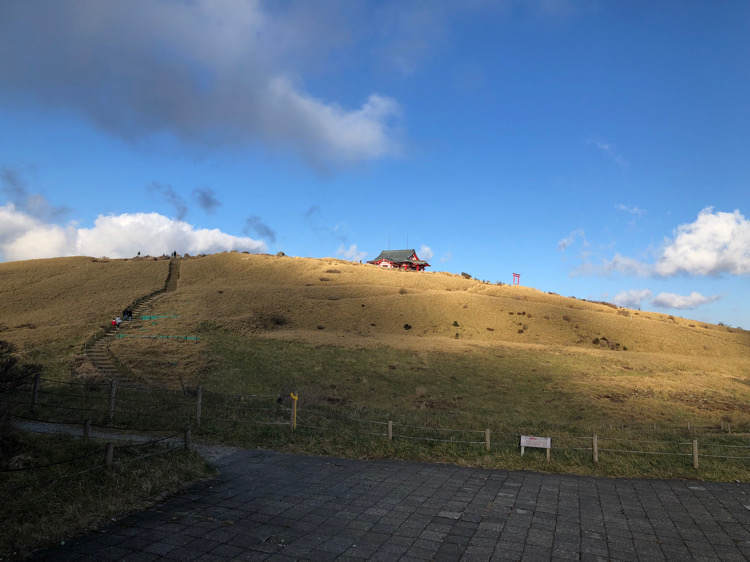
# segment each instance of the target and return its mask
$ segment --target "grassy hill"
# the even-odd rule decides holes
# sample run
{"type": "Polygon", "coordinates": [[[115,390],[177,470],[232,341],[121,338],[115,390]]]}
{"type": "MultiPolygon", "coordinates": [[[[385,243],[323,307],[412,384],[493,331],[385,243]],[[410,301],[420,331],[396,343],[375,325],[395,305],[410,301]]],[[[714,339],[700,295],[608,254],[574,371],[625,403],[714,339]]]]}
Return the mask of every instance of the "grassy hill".
{"type": "MultiPolygon", "coordinates": [[[[204,388],[226,393],[301,393],[301,409],[318,406],[423,424],[477,428],[492,427],[516,436],[518,431],[564,431],[578,433],[624,424],[674,427],[730,421],[735,427],[750,424],[750,332],[654,313],[630,310],[541,292],[531,288],[492,285],[446,273],[393,271],[334,259],[313,259],[229,253],[182,259],[178,289],[155,300],[150,319],[131,322],[110,348],[137,379],[176,388],[203,384],[204,388]],[[199,336],[200,342],[174,340],[173,336],[199,336]]],[[[25,352],[56,366],[73,361],[77,347],[94,326],[106,321],[135,297],[160,287],[167,273],[167,261],[69,259],[0,264],[0,316],[5,327],[0,337],[19,343],[25,352]]],[[[318,441],[316,450],[338,452],[333,442],[328,450],[318,441]]]]}
{"type": "Polygon", "coordinates": [[[12,342],[20,351],[25,361],[42,363],[54,374],[67,374],[84,341],[100,327],[122,312],[124,306],[136,298],[162,287],[168,271],[168,259],[143,258],[128,260],[115,260],[78,257],[0,263],[0,339],[12,342]]]}

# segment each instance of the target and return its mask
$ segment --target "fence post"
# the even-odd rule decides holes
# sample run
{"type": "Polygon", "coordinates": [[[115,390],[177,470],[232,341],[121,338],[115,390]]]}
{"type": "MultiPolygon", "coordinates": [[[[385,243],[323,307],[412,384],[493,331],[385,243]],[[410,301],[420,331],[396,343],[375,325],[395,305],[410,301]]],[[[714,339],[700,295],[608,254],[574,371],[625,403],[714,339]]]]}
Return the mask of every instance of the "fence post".
{"type": "Polygon", "coordinates": [[[112,443],[107,443],[105,451],[105,464],[108,469],[111,469],[113,462],[114,447],[112,443]]]}
{"type": "Polygon", "coordinates": [[[693,468],[698,470],[699,466],[698,439],[694,439],[692,443],[693,468]]]}
{"type": "Polygon", "coordinates": [[[198,385],[197,389],[196,408],[196,424],[199,428],[201,424],[202,402],[202,385],[198,385]]]}
{"type": "Polygon", "coordinates": [[[598,454],[598,438],[597,434],[594,434],[592,440],[593,462],[597,465],[599,461],[598,454]]]}
{"type": "Polygon", "coordinates": [[[91,420],[89,419],[84,420],[83,435],[84,440],[89,440],[91,433],[91,420]]]}
{"type": "Polygon", "coordinates": [[[298,394],[293,391],[290,395],[292,399],[292,407],[290,425],[291,425],[291,429],[293,432],[296,428],[297,408],[298,394]]]}
{"type": "Polygon", "coordinates": [[[109,407],[108,420],[111,425],[114,419],[115,407],[117,384],[115,378],[111,379],[109,399],[109,407]]]}
{"type": "Polygon", "coordinates": [[[191,449],[191,430],[190,426],[185,427],[184,438],[184,444],[185,450],[190,451],[191,449]]]}
{"type": "Polygon", "coordinates": [[[387,428],[388,436],[388,440],[391,441],[392,441],[393,437],[393,429],[392,420],[388,420],[387,428]]]}
{"type": "Polygon", "coordinates": [[[485,449],[489,452],[491,448],[490,435],[490,429],[486,427],[485,432],[485,449]]]}
{"type": "Polygon", "coordinates": [[[32,391],[31,409],[33,413],[38,402],[38,394],[41,382],[41,375],[38,373],[34,375],[32,391]]]}

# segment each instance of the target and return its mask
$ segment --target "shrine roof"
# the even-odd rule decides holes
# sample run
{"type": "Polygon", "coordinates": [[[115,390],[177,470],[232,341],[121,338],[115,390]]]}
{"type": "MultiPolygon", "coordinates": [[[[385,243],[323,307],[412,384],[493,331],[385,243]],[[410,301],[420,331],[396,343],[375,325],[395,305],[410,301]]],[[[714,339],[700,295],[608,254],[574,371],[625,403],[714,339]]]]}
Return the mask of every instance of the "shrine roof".
{"type": "Polygon", "coordinates": [[[429,265],[426,261],[418,259],[416,260],[411,260],[412,256],[416,256],[416,253],[414,249],[405,249],[403,250],[382,250],[378,256],[373,261],[377,261],[383,259],[396,263],[400,263],[407,262],[419,265],[429,265]]]}

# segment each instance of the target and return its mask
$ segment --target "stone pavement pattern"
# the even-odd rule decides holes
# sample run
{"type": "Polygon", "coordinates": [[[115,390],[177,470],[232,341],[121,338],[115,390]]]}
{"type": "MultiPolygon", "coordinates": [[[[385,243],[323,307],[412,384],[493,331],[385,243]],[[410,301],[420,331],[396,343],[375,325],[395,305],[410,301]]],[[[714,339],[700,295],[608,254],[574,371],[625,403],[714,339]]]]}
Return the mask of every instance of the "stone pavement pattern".
{"type": "Polygon", "coordinates": [[[220,477],[197,485],[147,511],[133,514],[109,527],[37,555],[38,560],[154,560],[160,558],[178,560],[336,560],[359,559],[390,560],[601,560],[744,560],[750,558],[750,485],[684,481],[624,480],[466,468],[456,466],[395,461],[362,461],[293,455],[261,450],[242,450],[219,460],[220,477]]]}

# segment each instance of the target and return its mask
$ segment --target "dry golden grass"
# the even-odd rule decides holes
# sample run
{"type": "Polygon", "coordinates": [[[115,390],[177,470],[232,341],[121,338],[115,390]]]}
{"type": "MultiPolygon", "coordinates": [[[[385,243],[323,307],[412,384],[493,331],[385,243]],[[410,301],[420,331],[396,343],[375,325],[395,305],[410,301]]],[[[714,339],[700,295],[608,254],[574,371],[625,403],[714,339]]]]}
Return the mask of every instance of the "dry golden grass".
{"type": "MultiPolygon", "coordinates": [[[[179,290],[162,298],[153,312],[177,316],[132,328],[132,335],[201,335],[201,344],[131,338],[120,340],[113,349],[138,375],[179,385],[208,379],[221,363],[232,373],[243,373],[246,357],[227,367],[228,347],[216,350],[219,339],[250,349],[260,340],[303,342],[313,349],[332,346],[341,349],[370,349],[375,356],[385,348],[423,359],[424,369],[435,369],[437,357],[452,357],[481,362],[487,378],[477,385],[485,394],[498,387],[513,395],[509,383],[516,377],[538,381],[541,394],[576,396],[576,403],[587,404],[603,419],[668,421],[709,419],[715,421],[723,415],[750,422],[750,332],[655,313],[635,311],[544,293],[530,288],[490,285],[445,273],[400,272],[332,259],[311,259],[230,253],[183,260],[179,290]]],[[[289,379],[313,389],[316,379],[332,377],[326,371],[368,369],[372,366],[317,365],[314,372],[289,379]]],[[[381,397],[366,397],[356,385],[343,391],[349,404],[392,400],[391,389],[381,397]]],[[[551,399],[539,404],[549,418],[562,419],[571,401],[551,399]]],[[[229,377],[249,393],[264,383],[248,367],[245,376],[229,377]]],[[[410,391],[421,383],[412,373],[401,371],[391,385],[410,391]]],[[[462,379],[479,378],[471,364],[456,365],[462,379]]],[[[288,347],[277,363],[289,362],[289,369],[305,370],[289,358],[295,353],[288,347]]],[[[436,402],[452,401],[450,384],[433,397],[436,402]]]]}
{"type": "MultiPolygon", "coordinates": [[[[629,310],[544,293],[531,288],[490,285],[446,273],[423,273],[382,270],[372,266],[330,259],[312,259],[234,254],[222,254],[183,261],[179,292],[165,300],[165,307],[183,312],[183,330],[205,320],[215,322],[236,332],[246,334],[265,333],[275,327],[311,342],[329,341],[325,334],[333,332],[347,343],[361,344],[363,340],[396,336],[400,345],[420,349],[436,338],[447,338],[479,344],[532,344],[590,350],[607,347],[602,339],[629,351],[719,358],[748,357],[750,350],[750,332],[654,313],[629,310]]],[[[446,343],[438,339],[440,348],[446,343]]]]}
{"type": "Polygon", "coordinates": [[[139,259],[133,260],[111,260],[82,257],[75,257],[0,263],[0,338],[14,343],[26,361],[40,362],[52,369],[61,369],[63,364],[70,361],[87,337],[118,314],[134,299],[162,287],[168,271],[168,260],[139,259]]]}
{"type": "MultiPolygon", "coordinates": [[[[494,466],[527,466],[513,456],[518,431],[550,432],[569,437],[626,424],[631,437],[641,435],[640,424],[657,424],[669,439],[692,424],[717,426],[723,420],[747,429],[750,424],[750,332],[654,313],[636,311],[544,293],[530,288],[491,285],[445,273],[399,272],[333,259],[311,259],[228,253],[182,260],[178,288],[153,302],[151,313],[160,317],[126,324],[110,348],[138,379],[175,388],[203,383],[205,390],[220,393],[284,393],[300,391],[302,418],[322,412],[358,414],[410,424],[477,429],[491,426],[500,446],[494,466]],[[177,339],[173,336],[199,336],[199,343],[177,339]]],[[[28,349],[61,349],[67,359],[89,332],[134,299],[159,287],[167,275],[167,262],[97,262],[84,258],[2,265],[0,269],[0,288],[13,298],[1,308],[8,338],[28,349]],[[44,323],[50,303],[64,321],[44,323]],[[45,326],[24,332],[27,321],[45,326]],[[37,284],[46,277],[60,281],[37,284]]],[[[333,432],[294,445],[308,452],[342,454],[389,455],[389,446],[333,432]]],[[[598,473],[614,475],[685,476],[691,467],[620,457],[598,473]]],[[[230,431],[221,437],[242,444],[288,447],[284,437],[230,431]]],[[[700,473],[702,477],[724,479],[750,475],[746,468],[719,464],[700,473]]],[[[476,462],[408,446],[400,454],[406,457],[476,462]]],[[[594,470],[574,458],[553,469],[567,471],[594,470]]],[[[209,405],[206,416],[223,412],[223,405],[209,405]]]]}
{"type": "MultiPolygon", "coordinates": [[[[654,313],[622,309],[546,293],[529,288],[491,285],[445,273],[399,272],[333,259],[311,259],[227,253],[182,260],[178,291],[164,295],[154,304],[153,313],[170,317],[147,322],[135,322],[122,331],[127,337],[113,343],[113,350],[139,377],[176,387],[210,379],[219,366],[239,375],[230,379],[249,392],[261,384],[257,373],[244,372],[245,357],[230,365],[231,346],[250,349],[260,341],[301,342],[313,349],[340,348],[346,361],[346,349],[371,350],[367,365],[338,366],[342,370],[372,369],[385,348],[397,351],[395,362],[415,357],[415,370],[459,359],[456,374],[470,382],[481,362],[483,393],[502,387],[512,396],[511,380],[537,380],[541,394],[573,396],[605,417],[652,420],[713,418],[729,415],[737,421],[750,419],[750,332],[654,313]],[[200,335],[200,344],[165,339],[151,340],[139,336],[200,335]]],[[[68,360],[88,333],[138,296],[159,288],[167,274],[167,261],[114,260],[104,263],[86,257],[0,264],[3,336],[26,350],[52,350],[68,360]]],[[[394,386],[409,392],[426,381],[400,370],[384,396],[373,399],[388,402],[394,386]]],[[[287,379],[312,385],[333,366],[317,365],[314,371],[287,379]]],[[[339,387],[351,404],[371,401],[357,385],[339,387]]],[[[560,419],[571,402],[551,398],[545,414],[560,419]]],[[[432,385],[435,403],[451,400],[451,385],[432,385]]],[[[278,363],[299,370],[292,347],[285,347],[287,357],[278,357],[278,363]]]]}

